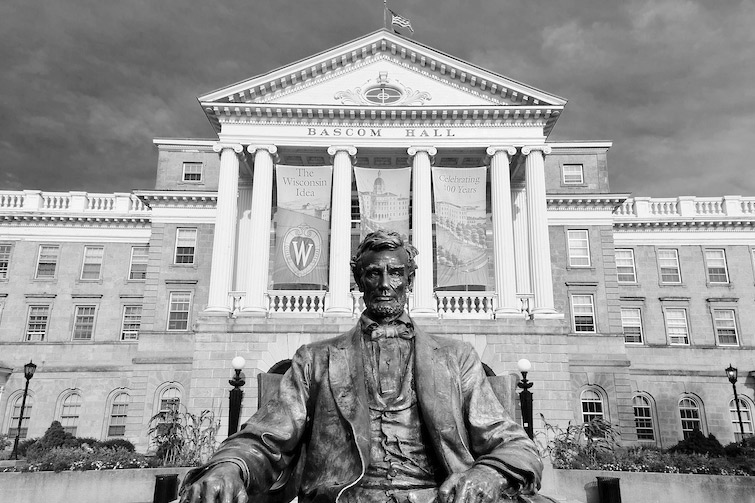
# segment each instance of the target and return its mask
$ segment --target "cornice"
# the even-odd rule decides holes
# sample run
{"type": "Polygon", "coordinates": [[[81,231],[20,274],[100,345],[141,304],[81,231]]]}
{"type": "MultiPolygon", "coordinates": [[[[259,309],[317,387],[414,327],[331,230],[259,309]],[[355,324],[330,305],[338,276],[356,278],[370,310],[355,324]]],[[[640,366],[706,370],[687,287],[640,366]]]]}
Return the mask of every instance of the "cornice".
{"type": "Polygon", "coordinates": [[[151,208],[200,208],[215,207],[217,202],[217,192],[191,192],[175,191],[171,192],[165,191],[136,191],[133,193],[151,208]]]}
{"type": "Polygon", "coordinates": [[[569,211],[580,210],[605,211],[607,210],[612,212],[628,198],[630,194],[546,194],[547,208],[550,211],[569,211]]]}
{"type": "Polygon", "coordinates": [[[6,214],[0,216],[0,220],[3,224],[10,225],[37,226],[53,225],[57,226],[64,225],[69,227],[73,226],[110,227],[125,227],[129,228],[148,227],[151,223],[151,216],[104,216],[78,215],[70,214],[66,215],[56,214],[6,214]]]}
{"type": "Polygon", "coordinates": [[[629,231],[654,232],[662,231],[675,232],[681,232],[690,230],[701,231],[710,231],[710,232],[723,230],[730,231],[740,231],[742,232],[755,230],[755,219],[747,219],[737,218],[735,219],[703,219],[655,220],[638,220],[634,221],[626,220],[615,220],[613,226],[615,232],[629,231]]]}
{"type": "Polygon", "coordinates": [[[365,107],[345,105],[292,105],[270,104],[232,104],[202,103],[209,116],[214,117],[218,128],[220,123],[270,125],[318,126],[399,127],[451,126],[456,127],[508,127],[535,126],[549,129],[564,107],[546,106],[516,106],[498,107],[494,106],[446,107],[365,107]]]}

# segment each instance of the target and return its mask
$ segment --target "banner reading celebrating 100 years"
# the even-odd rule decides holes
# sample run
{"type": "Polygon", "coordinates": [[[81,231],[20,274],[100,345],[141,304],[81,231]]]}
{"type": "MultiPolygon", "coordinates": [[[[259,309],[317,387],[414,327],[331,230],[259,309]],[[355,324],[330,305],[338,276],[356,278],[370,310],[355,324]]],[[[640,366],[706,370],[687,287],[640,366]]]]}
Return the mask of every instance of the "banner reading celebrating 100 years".
{"type": "Polygon", "coordinates": [[[331,166],[308,167],[278,165],[276,169],[277,195],[277,210],[274,218],[276,247],[273,280],[276,288],[295,288],[300,285],[327,285],[330,208],[332,170],[331,166]]]}
{"type": "Polygon", "coordinates": [[[355,167],[354,170],[358,193],[361,224],[361,240],[369,233],[379,229],[398,232],[404,239],[408,239],[409,229],[409,196],[410,190],[411,168],[389,169],[385,170],[370,168],[363,168],[355,167]]]}
{"type": "Polygon", "coordinates": [[[481,285],[486,287],[488,272],[488,255],[486,243],[486,181],[487,171],[486,167],[472,168],[448,168],[432,167],[435,206],[437,257],[437,287],[481,285]]]}

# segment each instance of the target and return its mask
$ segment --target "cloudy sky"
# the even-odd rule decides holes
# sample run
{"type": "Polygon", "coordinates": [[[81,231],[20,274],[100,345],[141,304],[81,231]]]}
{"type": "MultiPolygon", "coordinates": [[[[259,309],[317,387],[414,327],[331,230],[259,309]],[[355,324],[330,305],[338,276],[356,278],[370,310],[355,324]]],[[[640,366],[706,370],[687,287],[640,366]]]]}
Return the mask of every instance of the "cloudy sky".
{"type": "MultiPolygon", "coordinates": [[[[0,12],[0,190],[34,189],[109,192],[153,187],[156,159],[153,137],[213,137],[213,132],[197,103],[196,96],[270,70],[364,35],[382,27],[382,0],[2,0],[0,12]]],[[[755,140],[755,2],[732,0],[389,0],[390,7],[413,21],[417,41],[569,100],[550,140],[612,140],[609,167],[612,191],[654,196],[739,194],[755,196],[752,151],[755,140]]]]}

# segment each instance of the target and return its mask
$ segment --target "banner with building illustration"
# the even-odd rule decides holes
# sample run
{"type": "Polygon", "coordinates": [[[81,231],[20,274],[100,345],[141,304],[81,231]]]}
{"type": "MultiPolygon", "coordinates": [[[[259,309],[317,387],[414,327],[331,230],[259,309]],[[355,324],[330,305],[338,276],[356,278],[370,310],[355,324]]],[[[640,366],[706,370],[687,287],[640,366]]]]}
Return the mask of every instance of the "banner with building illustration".
{"type": "Polygon", "coordinates": [[[354,170],[358,194],[361,224],[361,239],[369,233],[379,229],[398,232],[407,240],[409,235],[409,203],[411,175],[411,168],[387,169],[361,168],[355,166],[354,170]]]}
{"type": "Polygon", "coordinates": [[[488,264],[489,258],[486,241],[486,230],[488,226],[486,211],[486,186],[487,168],[447,168],[433,167],[432,172],[435,206],[436,239],[437,287],[445,287],[479,285],[485,286],[488,282],[488,264]]]}
{"type": "Polygon", "coordinates": [[[324,287],[328,282],[328,268],[329,230],[331,199],[332,167],[328,166],[309,167],[277,165],[276,170],[277,200],[277,209],[273,220],[275,228],[275,256],[273,274],[273,282],[276,289],[288,289],[319,286],[324,287]]]}

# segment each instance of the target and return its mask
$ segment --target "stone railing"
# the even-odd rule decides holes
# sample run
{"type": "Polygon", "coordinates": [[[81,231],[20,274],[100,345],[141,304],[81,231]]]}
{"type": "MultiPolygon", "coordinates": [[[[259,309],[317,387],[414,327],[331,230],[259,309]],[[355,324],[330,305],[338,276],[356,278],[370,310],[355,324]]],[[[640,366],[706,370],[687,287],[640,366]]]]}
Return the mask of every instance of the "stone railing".
{"type": "Polygon", "coordinates": [[[436,294],[439,317],[444,318],[487,319],[493,319],[495,310],[495,293],[487,291],[437,291],[436,294]]]}
{"type": "Polygon", "coordinates": [[[145,213],[151,210],[135,195],[127,193],[111,193],[103,194],[72,191],[73,192],[48,192],[29,190],[23,191],[0,191],[0,212],[15,212],[66,213],[101,213],[120,214],[145,213]]]}
{"type": "Polygon", "coordinates": [[[269,312],[271,316],[278,315],[321,316],[324,312],[324,301],[326,292],[319,290],[273,290],[268,292],[269,304],[269,312]]]}
{"type": "Polygon", "coordinates": [[[755,197],[730,196],[714,197],[681,196],[674,198],[659,198],[641,197],[629,198],[614,211],[617,219],[656,219],[660,220],[672,218],[750,218],[755,217],[755,197]]]}

